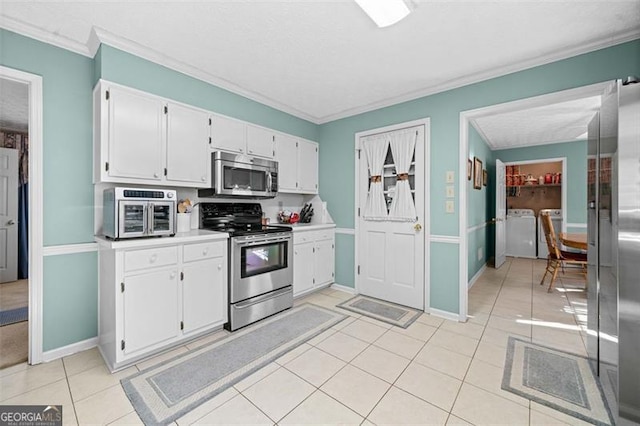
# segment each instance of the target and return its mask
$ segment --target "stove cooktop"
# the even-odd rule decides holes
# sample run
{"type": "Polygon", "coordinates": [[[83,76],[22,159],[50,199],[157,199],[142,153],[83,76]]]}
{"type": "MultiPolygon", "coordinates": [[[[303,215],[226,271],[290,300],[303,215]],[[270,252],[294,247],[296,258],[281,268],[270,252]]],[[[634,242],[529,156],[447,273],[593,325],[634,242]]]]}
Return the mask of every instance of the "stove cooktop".
{"type": "Polygon", "coordinates": [[[232,236],[239,236],[292,231],[292,227],[273,225],[262,225],[262,218],[263,212],[260,203],[200,203],[200,229],[206,229],[216,231],[227,232],[232,236]]]}

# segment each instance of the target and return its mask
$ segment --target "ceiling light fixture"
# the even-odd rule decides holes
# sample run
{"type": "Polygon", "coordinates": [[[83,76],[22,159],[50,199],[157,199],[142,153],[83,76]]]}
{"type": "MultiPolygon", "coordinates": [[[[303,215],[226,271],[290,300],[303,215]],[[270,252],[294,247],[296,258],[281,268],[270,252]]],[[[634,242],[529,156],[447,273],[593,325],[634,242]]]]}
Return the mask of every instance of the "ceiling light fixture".
{"type": "Polygon", "coordinates": [[[404,0],[354,0],[376,24],[380,28],[386,27],[395,24],[407,16],[411,12],[404,0]]]}

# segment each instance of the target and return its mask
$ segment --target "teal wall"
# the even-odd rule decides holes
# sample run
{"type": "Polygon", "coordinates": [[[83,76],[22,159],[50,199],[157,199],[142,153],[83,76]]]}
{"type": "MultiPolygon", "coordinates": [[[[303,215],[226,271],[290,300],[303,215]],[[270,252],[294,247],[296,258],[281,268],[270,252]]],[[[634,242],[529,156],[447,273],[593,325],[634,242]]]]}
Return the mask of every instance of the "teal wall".
{"type": "MultiPolygon", "coordinates": [[[[458,236],[458,214],[445,214],[445,171],[455,170],[458,178],[466,179],[466,170],[458,174],[459,154],[459,114],[463,111],[583,86],[640,73],[640,39],[630,42],[470,85],[324,124],[320,128],[320,195],[328,204],[329,211],[340,228],[354,228],[354,139],[355,133],[426,117],[431,117],[431,151],[428,155],[431,169],[428,179],[430,184],[431,234],[458,236]]],[[[450,273],[459,263],[457,250],[451,250],[452,257],[438,258],[442,244],[432,244],[430,263],[431,288],[430,299],[432,307],[451,312],[458,312],[459,289],[458,275],[450,273]]],[[[340,283],[348,283],[353,280],[353,270],[341,269],[335,280],[340,283]]],[[[344,244],[337,246],[336,257],[346,257],[343,249],[352,250],[351,246],[344,244]]]]}
{"type": "Polygon", "coordinates": [[[102,45],[96,56],[96,71],[95,78],[101,78],[194,106],[236,118],[315,141],[319,140],[319,128],[316,124],[301,119],[186,75],[107,45],[102,45]]]}
{"type": "Polygon", "coordinates": [[[495,158],[499,159],[505,163],[510,162],[567,157],[567,175],[562,178],[567,185],[567,207],[567,223],[586,224],[587,220],[586,216],[587,194],[586,184],[587,180],[587,140],[519,148],[507,149],[494,151],[495,158]]]}
{"type": "MultiPolygon", "coordinates": [[[[494,216],[495,208],[495,159],[494,154],[480,135],[473,126],[469,126],[469,133],[468,137],[469,147],[468,158],[472,160],[472,179],[467,181],[468,202],[467,207],[467,227],[470,228],[487,223],[494,216]],[[475,156],[483,162],[483,168],[487,170],[488,178],[487,186],[483,186],[480,190],[473,188],[473,160],[475,156]]],[[[493,254],[494,228],[491,224],[474,230],[467,233],[468,237],[468,263],[468,281],[484,266],[493,254]],[[482,249],[482,256],[478,259],[478,249],[482,249]]],[[[463,176],[466,180],[466,172],[463,172],[463,176]]]]}
{"type": "Polygon", "coordinates": [[[98,328],[98,314],[97,310],[98,296],[98,257],[97,252],[49,256],[44,257],[44,275],[45,279],[43,315],[43,350],[47,351],[88,339],[97,336],[98,328]]]}

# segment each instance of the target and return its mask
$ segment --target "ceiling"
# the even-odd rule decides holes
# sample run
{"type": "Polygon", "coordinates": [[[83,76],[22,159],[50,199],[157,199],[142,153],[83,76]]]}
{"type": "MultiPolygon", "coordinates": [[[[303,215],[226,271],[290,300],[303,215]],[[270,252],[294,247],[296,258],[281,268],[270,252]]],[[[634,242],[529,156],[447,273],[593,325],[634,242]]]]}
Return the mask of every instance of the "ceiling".
{"type": "Polygon", "coordinates": [[[503,149],[570,141],[577,140],[586,140],[588,124],[599,109],[601,101],[601,96],[592,96],[580,99],[563,102],[550,103],[546,105],[532,108],[522,109],[500,114],[485,116],[473,119],[472,122],[477,131],[481,134],[491,149],[503,149]]]}
{"type": "Polygon", "coordinates": [[[129,51],[315,123],[321,123],[582,53],[640,37],[640,1],[598,0],[535,1],[509,0],[496,1],[412,0],[413,13],[394,26],[379,30],[353,0],[319,1],[315,0],[155,1],[0,1],[0,26],[92,57],[100,41],[129,51]]]}
{"type": "Polygon", "coordinates": [[[26,84],[15,82],[11,80],[0,78],[0,129],[13,130],[23,132],[28,132],[28,118],[29,114],[28,107],[28,87],[26,84]]]}

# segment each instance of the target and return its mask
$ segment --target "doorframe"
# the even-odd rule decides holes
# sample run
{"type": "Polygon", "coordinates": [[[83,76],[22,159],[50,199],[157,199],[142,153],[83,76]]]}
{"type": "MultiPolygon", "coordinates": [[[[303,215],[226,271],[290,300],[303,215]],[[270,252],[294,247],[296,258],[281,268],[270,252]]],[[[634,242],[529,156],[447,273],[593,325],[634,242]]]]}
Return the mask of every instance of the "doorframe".
{"type": "Polygon", "coordinates": [[[430,159],[430,116],[420,119],[363,131],[355,133],[354,140],[354,184],[355,188],[354,195],[355,204],[354,213],[354,257],[355,261],[354,268],[354,286],[356,293],[360,294],[359,287],[359,275],[357,269],[359,262],[359,218],[358,211],[360,191],[359,190],[359,142],[360,138],[377,134],[389,132],[422,125],[424,129],[424,174],[425,178],[424,187],[423,226],[424,262],[423,269],[424,311],[428,313],[430,306],[430,228],[430,194],[428,182],[430,181],[430,162],[426,160],[430,159]]]}
{"type": "MultiPolygon", "coordinates": [[[[469,137],[468,132],[471,121],[481,117],[499,114],[537,107],[560,102],[570,101],[592,96],[600,96],[611,81],[598,83],[572,89],[565,90],[487,106],[475,109],[460,112],[459,127],[459,237],[459,321],[466,321],[468,308],[468,264],[467,249],[468,245],[467,224],[467,207],[468,203],[467,178],[462,174],[466,172],[469,144],[469,137]]],[[[565,222],[563,219],[563,228],[565,222]]]]}
{"type": "Polygon", "coordinates": [[[43,220],[43,88],[42,77],[37,75],[2,66],[0,66],[0,78],[28,85],[29,115],[28,131],[29,145],[29,210],[28,214],[29,268],[28,286],[29,290],[29,310],[28,317],[29,321],[28,334],[29,343],[28,356],[28,364],[40,364],[43,359],[43,220]]]}

